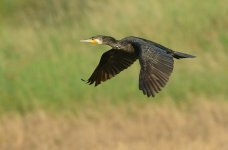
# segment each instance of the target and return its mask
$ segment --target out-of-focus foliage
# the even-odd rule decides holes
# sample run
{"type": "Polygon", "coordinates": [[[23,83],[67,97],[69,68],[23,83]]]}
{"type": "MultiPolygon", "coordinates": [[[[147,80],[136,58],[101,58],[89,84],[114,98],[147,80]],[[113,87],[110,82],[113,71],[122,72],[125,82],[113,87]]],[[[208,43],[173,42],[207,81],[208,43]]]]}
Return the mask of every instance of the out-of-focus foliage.
{"type": "Polygon", "coordinates": [[[198,96],[227,98],[228,73],[226,65],[228,62],[227,56],[228,38],[228,2],[225,0],[205,0],[201,1],[195,0],[188,1],[148,0],[143,1],[133,0],[125,0],[121,1],[111,0],[107,1],[101,0],[92,1],[74,0],[41,0],[37,1],[27,0],[0,0],[0,111],[15,110],[19,110],[24,111],[38,107],[57,108],[63,107],[69,108],[82,103],[96,103],[104,101],[119,102],[134,101],[144,101],[148,100],[138,89],[138,84],[139,64],[135,63],[132,67],[122,73],[113,79],[96,88],[84,84],[80,79],[89,77],[99,60],[101,55],[109,47],[103,46],[96,46],[79,43],[79,40],[90,37],[97,34],[102,34],[114,36],[118,39],[126,36],[133,35],[151,39],[176,50],[196,55],[198,57],[194,59],[177,60],[175,63],[175,68],[169,83],[154,100],[161,100],[164,98],[170,98],[174,100],[190,99],[198,96]]]}

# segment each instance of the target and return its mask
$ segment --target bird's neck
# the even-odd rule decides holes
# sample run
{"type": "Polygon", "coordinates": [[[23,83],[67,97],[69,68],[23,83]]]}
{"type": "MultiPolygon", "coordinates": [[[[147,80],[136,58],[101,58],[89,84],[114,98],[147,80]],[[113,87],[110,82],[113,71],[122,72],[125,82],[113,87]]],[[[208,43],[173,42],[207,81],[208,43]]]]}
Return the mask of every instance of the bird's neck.
{"type": "Polygon", "coordinates": [[[112,47],[113,48],[118,48],[119,42],[120,41],[114,39],[112,40],[107,42],[106,44],[112,47]]]}
{"type": "Polygon", "coordinates": [[[111,40],[113,41],[110,41],[106,44],[112,47],[114,49],[119,49],[130,52],[135,52],[134,48],[133,47],[130,43],[121,41],[120,39],[120,41],[116,40],[111,40]]]}

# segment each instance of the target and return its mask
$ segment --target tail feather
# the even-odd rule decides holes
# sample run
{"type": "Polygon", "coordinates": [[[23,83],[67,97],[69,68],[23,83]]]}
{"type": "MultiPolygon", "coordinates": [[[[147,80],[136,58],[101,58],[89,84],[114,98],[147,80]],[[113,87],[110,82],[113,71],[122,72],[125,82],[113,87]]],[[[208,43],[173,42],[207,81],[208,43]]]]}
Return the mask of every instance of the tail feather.
{"type": "Polygon", "coordinates": [[[192,58],[197,57],[189,54],[188,54],[180,52],[173,52],[173,57],[177,59],[186,58],[192,58]]]}

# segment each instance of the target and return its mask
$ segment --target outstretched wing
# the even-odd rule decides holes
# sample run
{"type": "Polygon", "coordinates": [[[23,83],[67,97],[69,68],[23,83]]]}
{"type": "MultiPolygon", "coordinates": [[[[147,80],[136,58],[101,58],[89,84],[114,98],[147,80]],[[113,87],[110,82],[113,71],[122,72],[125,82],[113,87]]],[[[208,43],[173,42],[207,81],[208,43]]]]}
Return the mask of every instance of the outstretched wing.
{"type": "Polygon", "coordinates": [[[139,89],[143,91],[144,95],[147,95],[148,97],[153,96],[160,91],[161,91],[161,88],[165,86],[168,81],[173,69],[173,62],[174,64],[173,58],[171,54],[167,54],[167,52],[153,45],[142,45],[140,49],[139,55],[139,59],[141,67],[139,78],[139,89]]]}
{"type": "Polygon", "coordinates": [[[121,50],[111,49],[103,54],[98,65],[88,80],[87,83],[91,84],[95,83],[95,86],[99,85],[100,83],[105,81],[113,77],[117,74],[121,72],[123,70],[127,68],[132,64],[134,63],[134,62],[137,58],[135,54],[121,50]]]}

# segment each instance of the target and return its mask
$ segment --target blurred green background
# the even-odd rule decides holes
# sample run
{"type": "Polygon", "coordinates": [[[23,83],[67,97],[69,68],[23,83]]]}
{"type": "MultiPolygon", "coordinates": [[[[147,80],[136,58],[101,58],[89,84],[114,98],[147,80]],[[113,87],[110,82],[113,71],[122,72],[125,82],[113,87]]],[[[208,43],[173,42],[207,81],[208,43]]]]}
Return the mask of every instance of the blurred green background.
{"type": "Polygon", "coordinates": [[[81,109],[84,104],[94,105],[106,103],[116,104],[120,103],[122,104],[131,102],[138,103],[146,103],[149,101],[161,101],[168,99],[179,102],[187,101],[200,97],[215,100],[228,98],[228,72],[227,68],[228,62],[227,56],[228,38],[228,4],[227,0],[193,0],[189,1],[175,0],[171,1],[167,0],[147,0],[143,1],[133,0],[124,0],[120,1],[112,0],[98,0],[94,1],[82,0],[41,0],[37,1],[27,0],[0,0],[0,113],[4,113],[9,111],[24,112],[38,108],[46,110],[69,110],[81,109]],[[175,68],[168,84],[156,98],[146,98],[138,88],[139,63],[137,62],[128,69],[109,81],[104,83],[96,88],[87,85],[82,82],[81,78],[87,79],[90,75],[98,63],[103,52],[110,48],[106,46],[97,46],[79,43],[79,40],[88,38],[98,34],[109,35],[119,39],[131,35],[142,37],[155,41],[175,50],[192,54],[197,56],[197,58],[180,60],[175,61],[175,68]]]}
{"type": "Polygon", "coordinates": [[[93,0],[0,0],[0,150],[70,150],[99,150],[103,149],[114,150],[168,150],[172,149],[179,150],[187,149],[200,150],[227,150],[228,128],[228,50],[228,0],[191,0],[187,1],[179,0],[93,0]],[[81,78],[88,79],[99,61],[102,53],[110,49],[108,46],[80,43],[79,39],[85,39],[100,34],[112,36],[118,39],[131,35],[146,38],[178,51],[196,55],[194,59],[175,60],[174,70],[166,87],[154,98],[147,98],[138,88],[139,71],[140,67],[138,61],[119,75],[95,88],[82,82],[81,78]]]}

